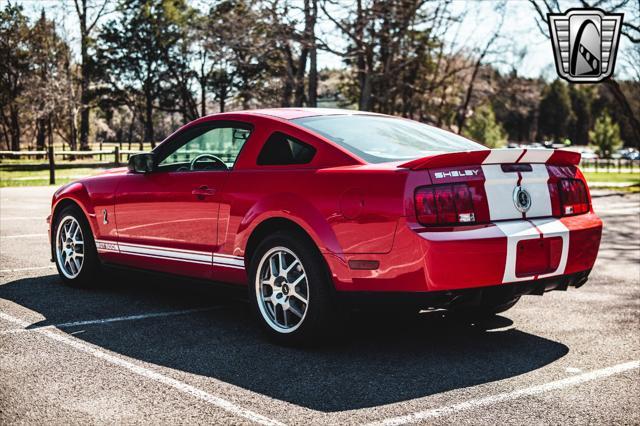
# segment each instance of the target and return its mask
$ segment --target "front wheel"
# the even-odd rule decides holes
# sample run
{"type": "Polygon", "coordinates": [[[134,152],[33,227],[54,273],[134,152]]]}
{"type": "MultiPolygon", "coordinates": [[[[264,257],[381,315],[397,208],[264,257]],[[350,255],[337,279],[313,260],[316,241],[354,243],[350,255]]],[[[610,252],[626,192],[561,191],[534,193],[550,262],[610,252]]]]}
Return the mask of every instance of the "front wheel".
{"type": "Polygon", "coordinates": [[[261,242],[254,254],[250,263],[250,275],[249,298],[259,321],[265,331],[273,338],[282,343],[288,344],[297,343],[310,343],[320,337],[326,337],[337,317],[337,308],[334,304],[330,284],[323,260],[315,247],[304,236],[293,233],[276,232],[261,242]]]}
{"type": "Polygon", "coordinates": [[[82,211],[77,206],[68,206],[57,214],[52,231],[53,241],[52,241],[56,266],[60,276],[66,284],[79,287],[87,287],[94,284],[99,267],[99,261],[91,229],[82,211]]]}

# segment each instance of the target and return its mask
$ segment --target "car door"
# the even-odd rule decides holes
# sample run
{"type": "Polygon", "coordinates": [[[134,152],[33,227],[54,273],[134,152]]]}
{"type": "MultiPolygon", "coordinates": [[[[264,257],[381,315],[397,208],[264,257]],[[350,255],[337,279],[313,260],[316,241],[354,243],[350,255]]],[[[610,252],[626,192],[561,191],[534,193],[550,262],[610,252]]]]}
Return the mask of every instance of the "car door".
{"type": "Polygon", "coordinates": [[[220,195],[235,161],[251,130],[246,123],[213,121],[190,127],[164,143],[154,150],[154,170],[145,174],[129,172],[116,189],[115,212],[120,262],[131,266],[203,278],[211,278],[212,255],[217,249],[217,230],[220,195]]]}

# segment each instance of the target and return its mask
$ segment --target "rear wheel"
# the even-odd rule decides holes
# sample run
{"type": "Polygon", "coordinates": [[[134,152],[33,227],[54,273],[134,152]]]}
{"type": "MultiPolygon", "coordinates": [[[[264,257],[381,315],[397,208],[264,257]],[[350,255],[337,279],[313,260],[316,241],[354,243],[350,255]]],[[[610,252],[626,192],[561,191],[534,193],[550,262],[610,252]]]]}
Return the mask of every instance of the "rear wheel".
{"type": "Polygon", "coordinates": [[[77,206],[68,206],[57,214],[52,231],[53,239],[55,263],[60,276],[66,284],[81,287],[87,287],[95,284],[97,272],[99,268],[99,261],[91,229],[82,211],[77,206]]]}
{"type": "Polygon", "coordinates": [[[336,321],[337,308],[333,303],[331,288],[323,260],[314,245],[304,236],[297,233],[276,232],[262,241],[256,250],[250,263],[250,275],[249,298],[262,328],[273,338],[284,344],[301,343],[309,343],[320,337],[326,337],[336,321]]]}

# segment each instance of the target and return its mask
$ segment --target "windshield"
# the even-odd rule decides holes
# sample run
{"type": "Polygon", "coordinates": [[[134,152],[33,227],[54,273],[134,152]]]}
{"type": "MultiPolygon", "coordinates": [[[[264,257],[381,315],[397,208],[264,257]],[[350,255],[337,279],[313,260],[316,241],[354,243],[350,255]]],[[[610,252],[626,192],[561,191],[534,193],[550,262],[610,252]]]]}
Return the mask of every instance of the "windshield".
{"type": "Polygon", "coordinates": [[[416,121],[390,117],[367,115],[336,115],[332,116],[318,116],[293,119],[292,121],[327,138],[368,162],[373,163],[378,163],[402,160],[409,160],[439,153],[447,152],[488,149],[479,144],[457,135],[416,121]]]}

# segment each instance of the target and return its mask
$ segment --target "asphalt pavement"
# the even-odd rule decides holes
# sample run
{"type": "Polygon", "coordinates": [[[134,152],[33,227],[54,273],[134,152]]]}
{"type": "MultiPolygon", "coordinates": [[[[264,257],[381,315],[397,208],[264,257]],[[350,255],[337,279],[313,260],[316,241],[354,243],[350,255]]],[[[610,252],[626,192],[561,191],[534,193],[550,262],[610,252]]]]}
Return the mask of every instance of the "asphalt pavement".
{"type": "Polygon", "coordinates": [[[579,289],[525,297],[510,311],[480,324],[469,324],[436,311],[413,317],[388,313],[354,315],[344,326],[343,338],[328,346],[304,349],[280,347],[266,340],[256,325],[241,292],[223,291],[217,287],[149,275],[117,272],[108,275],[107,284],[87,291],[63,286],[50,260],[46,222],[53,188],[0,188],[0,424],[255,424],[528,424],[640,424],[640,194],[627,195],[596,191],[593,205],[606,223],[600,254],[588,284],[579,289]]]}

